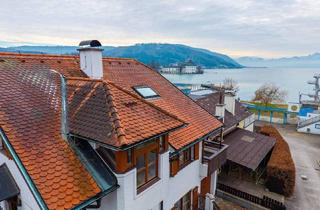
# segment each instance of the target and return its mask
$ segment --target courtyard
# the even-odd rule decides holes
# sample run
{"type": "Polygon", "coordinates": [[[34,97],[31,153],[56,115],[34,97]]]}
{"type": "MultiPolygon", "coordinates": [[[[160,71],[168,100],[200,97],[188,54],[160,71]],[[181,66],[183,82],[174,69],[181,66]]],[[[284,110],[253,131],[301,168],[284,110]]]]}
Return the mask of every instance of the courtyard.
{"type": "MultiPolygon", "coordinates": [[[[320,168],[319,164],[320,158],[320,136],[308,134],[298,133],[295,129],[295,125],[274,125],[279,131],[285,139],[288,142],[293,159],[295,163],[296,171],[296,184],[295,191],[292,197],[286,198],[285,203],[288,210],[320,210],[320,168]],[[302,179],[301,176],[306,176],[306,179],[302,179]]],[[[264,124],[261,122],[257,122],[257,124],[264,124]]]]}

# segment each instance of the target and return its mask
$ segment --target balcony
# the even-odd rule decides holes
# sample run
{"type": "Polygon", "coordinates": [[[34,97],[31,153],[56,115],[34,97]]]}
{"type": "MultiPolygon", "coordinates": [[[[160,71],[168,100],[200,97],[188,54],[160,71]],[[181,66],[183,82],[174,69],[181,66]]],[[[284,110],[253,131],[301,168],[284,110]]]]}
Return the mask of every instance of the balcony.
{"type": "Polygon", "coordinates": [[[227,158],[227,151],[228,145],[222,144],[221,143],[207,140],[205,141],[204,142],[203,154],[202,161],[203,163],[208,165],[208,175],[210,175],[215,171],[218,169],[226,162],[227,158]]]}

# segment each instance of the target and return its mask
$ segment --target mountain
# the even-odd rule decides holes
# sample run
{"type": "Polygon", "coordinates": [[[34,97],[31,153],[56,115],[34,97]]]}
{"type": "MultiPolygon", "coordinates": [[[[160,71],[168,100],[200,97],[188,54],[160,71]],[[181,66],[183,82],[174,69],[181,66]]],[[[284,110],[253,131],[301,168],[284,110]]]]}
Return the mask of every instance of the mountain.
{"type": "Polygon", "coordinates": [[[241,57],[235,60],[238,62],[243,65],[250,67],[320,67],[320,53],[314,53],[314,54],[303,56],[286,57],[280,58],[266,59],[258,57],[241,57]]]}
{"type": "Polygon", "coordinates": [[[183,62],[190,59],[198,65],[200,65],[206,68],[239,68],[243,67],[229,57],[225,55],[213,52],[203,49],[190,47],[185,45],[175,44],[137,44],[132,46],[120,47],[114,48],[103,53],[108,56],[117,57],[125,57],[134,58],[144,63],[149,64],[154,62],[158,62],[162,66],[166,66],[183,62]]]}
{"type": "MultiPolygon", "coordinates": [[[[232,59],[226,55],[221,54],[198,48],[194,48],[189,46],[177,44],[157,44],[151,43],[149,44],[137,44],[130,46],[122,46],[118,47],[104,46],[103,56],[133,58],[138,60],[148,65],[155,64],[163,66],[166,66],[183,62],[191,58],[196,64],[201,66],[205,68],[242,68],[242,66],[232,59]]],[[[0,48],[0,51],[12,52],[29,53],[59,54],[76,54],[78,46],[16,46],[14,47],[0,48]]]]}

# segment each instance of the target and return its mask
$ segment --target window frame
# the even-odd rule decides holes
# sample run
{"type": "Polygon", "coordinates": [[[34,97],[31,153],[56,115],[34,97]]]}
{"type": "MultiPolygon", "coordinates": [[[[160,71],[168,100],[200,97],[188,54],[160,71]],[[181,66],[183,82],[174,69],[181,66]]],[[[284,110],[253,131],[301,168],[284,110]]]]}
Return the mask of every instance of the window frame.
{"type": "Polygon", "coordinates": [[[176,208],[178,210],[183,210],[184,208],[185,200],[184,200],[186,197],[187,195],[188,200],[187,200],[189,203],[189,210],[192,210],[192,192],[191,190],[189,191],[185,194],[174,204],[174,208],[176,208]]]}
{"type": "Polygon", "coordinates": [[[142,86],[136,86],[132,87],[137,94],[143,98],[146,99],[158,98],[160,97],[159,93],[152,88],[148,86],[140,85],[142,86]],[[148,96],[144,96],[139,90],[139,89],[143,89],[144,88],[148,88],[152,90],[155,94],[155,95],[148,96]]]}
{"type": "Polygon", "coordinates": [[[136,176],[136,184],[138,193],[142,192],[143,191],[155,182],[159,180],[159,146],[157,141],[150,143],[144,147],[138,148],[135,150],[135,154],[134,156],[136,171],[137,169],[136,176]],[[144,158],[144,165],[145,169],[144,176],[145,180],[142,185],[138,185],[138,174],[137,161],[139,157],[140,157],[143,156],[144,158]],[[150,179],[149,178],[149,170],[150,166],[149,162],[149,158],[148,155],[153,151],[155,151],[156,156],[155,163],[155,176],[150,179]]]}
{"type": "Polygon", "coordinates": [[[190,147],[184,150],[179,153],[179,159],[178,157],[179,164],[179,168],[180,170],[191,163],[193,160],[194,162],[194,151],[195,147],[193,146],[190,147]]]}

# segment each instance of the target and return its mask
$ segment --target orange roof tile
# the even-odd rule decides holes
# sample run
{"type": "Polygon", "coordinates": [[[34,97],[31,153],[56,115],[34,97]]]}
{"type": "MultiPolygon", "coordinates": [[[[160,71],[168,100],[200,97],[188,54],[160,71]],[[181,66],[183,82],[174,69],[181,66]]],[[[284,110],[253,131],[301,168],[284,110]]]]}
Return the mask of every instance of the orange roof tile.
{"type": "Polygon", "coordinates": [[[98,194],[101,190],[70,147],[62,138],[60,134],[61,116],[61,108],[60,77],[55,73],[41,68],[36,61],[35,65],[28,61],[22,62],[15,60],[1,61],[4,57],[0,56],[0,90],[1,94],[0,101],[0,125],[33,181],[49,209],[68,209],[98,194]],[[62,197],[65,199],[58,199],[62,197]]]}
{"type": "MultiPolygon", "coordinates": [[[[61,101],[60,84],[57,75],[48,70],[54,70],[61,73],[66,77],[88,77],[80,70],[79,61],[79,56],[63,56],[5,53],[0,53],[0,124],[28,172],[35,183],[41,195],[50,209],[65,209],[70,208],[99,193],[101,190],[70,147],[61,137],[60,132],[61,101]]],[[[102,105],[110,109],[108,113],[99,105],[94,109],[96,118],[98,113],[108,114],[113,113],[110,117],[113,123],[111,127],[105,127],[117,137],[124,135],[123,141],[113,141],[107,142],[114,145],[130,144],[181,125],[182,121],[188,124],[186,127],[170,132],[170,143],[174,148],[179,149],[191,143],[221,126],[222,124],[185,95],[159,74],[133,59],[111,58],[104,58],[104,64],[105,82],[85,82],[80,84],[70,80],[68,84],[76,94],[69,92],[70,113],[74,114],[75,118],[69,119],[72,126],[72,120],[83,119],[76,111],[78,107],[72,104],[73,100],[78,100],[86,106],[88,102],[93,105],[100,100],[88,98],[81,100],[81,94],[106,94],[103,98],[113,101],[102,105]],[[131,87],[139,85],[146,85],[156,90],[160,98],[146,101],[142,100],[131,87]],[[89,91],[81,88],[88,85],[94,88],[89,91]]],[[[89,136],[104,141],[110,141],[99,136],[89,136]]],[[[106,126],[102,122],[101,126],[106,126]]]]}
{"type": "Polygon", "coordinates": [[[150,102],[164,110],[176,116],[188,124],[188,126],[170,133],[169,143],[176,149],[179,149],[210,133],[223,125],[223,124],[199,106],[191,99],[183,94],[180,90],[158,73],[144,65],[134,60],[117,61],[112,58],[105,58],[103,63],[104,65],[104,79],[109,80],[134,94],[136,94],[132,87],[140,85],[145,85],[150,87],[156,91],[160,96],[161,98],[150,100],[150,102]]]}
{"type": "Polygon", "coordinates": [[[68,114],[70,131],[75,134],[95,140],[112,146],[119,147],[136,143],[184,125],[182,121],[149,103],[141,99],[137,96],[109,82],[95,80],[76,78],[67,78],[68,89],[68,114]]]}

